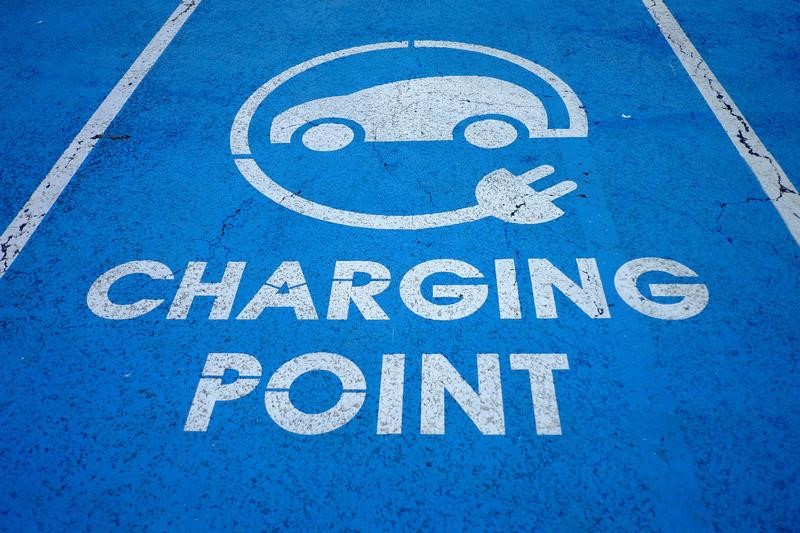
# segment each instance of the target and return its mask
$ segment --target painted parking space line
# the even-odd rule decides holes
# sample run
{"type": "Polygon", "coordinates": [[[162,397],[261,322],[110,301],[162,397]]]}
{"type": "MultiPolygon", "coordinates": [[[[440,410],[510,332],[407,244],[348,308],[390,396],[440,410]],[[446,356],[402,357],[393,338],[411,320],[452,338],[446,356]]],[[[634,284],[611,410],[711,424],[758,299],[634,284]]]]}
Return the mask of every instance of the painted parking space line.
{"type": "Polygon", "coordinates": [[[78,133],[0,237],[0,279],[5,274],[48,213],[111,123],[202,0],[183,0],[168,18],[160,29],[138,56],[130,67],[78,133]]]}
{"type": "Polygon", "coordinates": [[[777,210],[796,242],[800,245],[800,195],[778,162],[763,143],[734,101],[712,71],[681,27],[663,0],[642,0],[645,6],[684,68],[700,92],[735,147],[757,178],[765,194],[777,210]]]}

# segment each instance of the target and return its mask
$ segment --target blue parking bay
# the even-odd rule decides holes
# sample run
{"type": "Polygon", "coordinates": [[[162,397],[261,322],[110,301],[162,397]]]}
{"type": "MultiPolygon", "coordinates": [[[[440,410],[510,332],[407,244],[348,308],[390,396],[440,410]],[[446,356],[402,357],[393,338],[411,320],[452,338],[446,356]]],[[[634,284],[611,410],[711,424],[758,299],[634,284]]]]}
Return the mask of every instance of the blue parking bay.
{"type": "Polygon", "coordinates": [[[371,529],[793,529],[800,506],[796,452],[800,447],[796,313],[800,300],[797,272],[800,202],[786,170],[766,146],[736,104],[662,2],[564,3],[262,3],[205,1],[181,3],[84,129],[3,235],[0,321],[6,376],[0,420],[4,474],[0,483],[0,510],[9,529],[91,528],[144,529],[300,528],[371,529]]]}

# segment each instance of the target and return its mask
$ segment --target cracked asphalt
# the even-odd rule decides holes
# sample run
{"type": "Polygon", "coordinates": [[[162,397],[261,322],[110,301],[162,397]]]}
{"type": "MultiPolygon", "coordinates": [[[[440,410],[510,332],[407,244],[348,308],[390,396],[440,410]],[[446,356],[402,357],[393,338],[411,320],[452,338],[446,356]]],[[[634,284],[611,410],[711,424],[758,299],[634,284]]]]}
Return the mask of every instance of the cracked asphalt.
{"type": "MultiPolygon", "coordinates": [[[[0,530],[498,530],[795,531],[800,513],[800,259],[797,185],[800,181],[800,3],[665,0],[679,27],[663,16],[662,1],[570,2],[279,2],[144,0],[136,3],[33,0],[6,8],[0,23],[0,220],[0,347],[6,379],[0,403],[0,530]],[[549,132],[529,132],[510,101],[506,118],[519,137],[509,147],[484,149],[469,143],[459,122],[450,139],[370,143],[344,107],[334,119],[354,130],[352,144],[326,153],[303,146],[304,123],[289,144],[270,143],[270,121],[292,106],[402,80],[438,76],[492,76],[526,90],[543,103],[549,132]],[[516,177],[548,165],[554,173],[511,191],[500,181],[478,193],[482,178],[502,168],[516,177]],[[491,47],[499,56],[446,46],[416,46],[425,39],[491,47]],[[337,56],[330,53],[365,45],[409,41],[407,45],[337,56]],[[139,55],[152,40],[165,43],[148,72],[139,55]],[[237,113],[247,115],[247,151],[240,150],[237,113]],[[459,219],[478,202],[497,208],[459,219]],[[248,101],[266,85],[271,92],[250,110],[248,101]],[[115,86],[121,79],[134,89],[126,101],[115,86]],[[585,115],[586,137],[573,123],[585,115]],[[526,60],[548,72],[524,69],[526,60]]],[[[433,109],[398,94],[375,113],[375,128],[425,122],[408,111],[433,109]]],[[[490,94],[469,103],[486,107],[502,95],[490,94]]]]}

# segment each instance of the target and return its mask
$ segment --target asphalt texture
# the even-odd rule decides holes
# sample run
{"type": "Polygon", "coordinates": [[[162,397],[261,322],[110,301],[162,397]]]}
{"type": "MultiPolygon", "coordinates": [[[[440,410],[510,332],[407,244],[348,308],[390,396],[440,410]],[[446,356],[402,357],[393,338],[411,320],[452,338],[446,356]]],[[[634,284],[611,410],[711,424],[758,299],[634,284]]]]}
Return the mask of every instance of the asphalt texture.
{"type": "MultiPolygon", "coordinates": [[[[89,153],[0,280],[0,346],[6,379],[0,401],[0,530],[215,530],[219,529],[793,531],[800,513],[800,338],[800,250],[790,228],[643,4],[637,0],[592,4],[581,2],[258,2],[202,0],[190,15],[89,153]],[[466,122],[458,122],[452,139],[370,140],[370,127],[419,138],[419,124],[408,116],[448,103],[438,82],[443,75],[495,77],[525,88],[541,100],[549,128],[572,132],[528,137],[522,116],[511,121],[519,136],[510,146],[487,150],[467,142],[466,122]],[[279,113],[305,103],[415,78],[432,79],[422,107],[396,106],[401,95],[366,107],[369,116],[338,121],[354,128],[354,142],[338,151],[310,151],[301,135],[319,123],[306,120],[287,144],[270,139],[270,129],[279,113]],[[279,368],[301,355],[337,354],[353,363],[352,382],[330,372],[308,372],[281,385],[279,368]],[[572,108],[557,82],[495,55],[418,43],[424,39],[485,46],[532,62],[558,77],[581,104],[572,108]],[[500,180],[475,193],[481,179],[501,167],[516,177],[546,165],[554,171],[510,198],[500,180]],[[533,383],[511,354],[564,354],[569,363],[533,383]],[[288,72],[248,114],[247,151],[236,146],[237,115],[268,80],[288,72]],[[182,300],[179,292],[199,263],[219,296],[182,300]],[[211,353],[246,354],[260,370],[208,372],[211,353]],[[366,44],[409,41],[413,44],[332,58],[298,72],[289,70],[314,58],[366,44]],[[432,383],[446,374],[429,354],[442,354],[465,383],[440,394],[432,383]],[[253,383],[239,398],[208,404],[208,388],[253,383]],[[476,205],[492,205],[469,220],[447,215],[418,228],[425,215],[453,212],[476,205]],[[645,257],[663,260],[625,286],[625,266],[645,257]],[[572,181],[546,217],[541,191],[572,181]],[[405,354],[403,375],[393,383],[385,354],[405,354]],[[546,272],[564,274],[550,301],[539,283],[546,272]],[[100,292],[98,279],[132,261],[131,270],[100,292]],[[348,301],[349,286],[375,288],[365,302],[348,301]],[[271,294],[258,313],[246,314],[257,294],[271,294]],[[516,271],[511,290],[500,279],[510,263],[516,271]],[[130,308],[147,299],[153,309],[130,308]],[[585,116],[586,133],[573,128],[585,116]]],[[[87,121],[179,4],[162,0],[53,3],[35,0],[7,7],[0,21],[0,218],[7,227],[87,121]]],[[[748,122],[789,178],[800,183],[800,3],[727,0],[721,4],[668,0],[667,6],[748,122]]],[[[491,119],[500,117],[486,102],[469,101],[491,119]]]]}

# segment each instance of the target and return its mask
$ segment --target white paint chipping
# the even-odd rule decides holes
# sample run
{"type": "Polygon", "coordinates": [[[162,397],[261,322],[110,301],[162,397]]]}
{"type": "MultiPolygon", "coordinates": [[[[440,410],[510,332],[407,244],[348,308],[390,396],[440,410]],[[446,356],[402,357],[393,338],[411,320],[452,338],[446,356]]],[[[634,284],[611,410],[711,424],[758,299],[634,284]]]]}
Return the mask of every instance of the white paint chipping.
{"type": "Polygon", "coordinates": [[[715,115],[738,152],[756,176],[767,197],[779,213],[796,242],[800,245],[800,196],[782,168],[757,135],[738,107],[699,53],[662,0],[643,0],[645,6],[686,71],[715,115]]]}
{"type": "Polygon", "coordinates": [[[158,59],[202,0],[190,0],[181,2],[96,110],[60,157],[4,232],[0,238],[0,278],[4,275],[55,203],[103,134],[158,59]]]}

